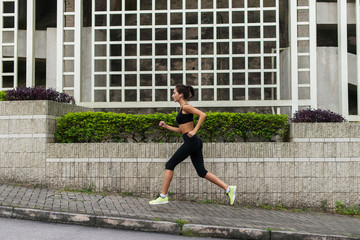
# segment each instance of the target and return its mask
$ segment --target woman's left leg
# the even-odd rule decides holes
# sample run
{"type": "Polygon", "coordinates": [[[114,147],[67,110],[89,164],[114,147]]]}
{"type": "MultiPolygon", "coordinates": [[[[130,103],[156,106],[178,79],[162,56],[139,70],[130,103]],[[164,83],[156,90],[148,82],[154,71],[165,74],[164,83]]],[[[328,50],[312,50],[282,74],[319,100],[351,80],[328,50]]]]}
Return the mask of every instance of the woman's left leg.
{"type": "Polygon", "coordinates": [[[190,155],[191,157],[192,162],[199,176],[204,178],[217,185],[221,187],[225,190],[229,197],[230,201],[230,205],[233,205],[235,198],[236,186],[230,186],[225,183],[213,173],[207,171],[204,166],[204,161],[202,151],[202,145],[201,143],[201,147],[195,152],[190,155]]]}
{"type": "Polygon", "coordinates": [[[210,172],[207,171],[204,166],[204,161],[202,152],[202,148],[199,149],[199,150],[194,153],[190,155],[191,157],[192,162],[199,176],[204,178],[213,183],[219,186],[225,190],[226,191],[227,190],[229,186],[225,183],[218,177],[214,174],[210,172]]]}
{"type": "Polygon", "coordinates": [[[214,174],[210,172],[207,172],[206,177],[205,175],[205,179],[206,179],[215,184],[219,186],[225,190],[225,192],[228,188],[230,186],[225,183],[218,177],[214,174]]]}

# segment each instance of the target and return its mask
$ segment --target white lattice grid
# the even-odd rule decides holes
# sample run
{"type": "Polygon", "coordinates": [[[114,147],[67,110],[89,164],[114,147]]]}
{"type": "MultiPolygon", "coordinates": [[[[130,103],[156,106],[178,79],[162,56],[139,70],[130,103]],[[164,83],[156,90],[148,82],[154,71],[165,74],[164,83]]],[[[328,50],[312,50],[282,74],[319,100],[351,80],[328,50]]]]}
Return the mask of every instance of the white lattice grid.
{"type": "Polygon", "coordinates": [[[1,75],[0,84],[0,90],[5,90],[17,87],[18,83],[17,78],[18,60],[17,53],[18,26],[18,0],[2,0],[0,3],[0,11],[1,15],[0,20],[0,45],[1,43],[0,52],[1,59],[0,66],[0,71],[1,75]]]}
{"type": "Polygon", "coordinates": [[[317,108],[317,94],[316,57],[316,1],[302,0],[297,0],[293,1],[289,0],[290,16],[290,38],[291,60],[291,87],[292,111],[293,113],[300,108],[309,107],[317,108]]]}
{"type": "Polygon", "coordinates": [[[166,9],[158,9],[154,0],[151,9],[139,9],[141,1],[137,0],[137,11],[124,11],[126,1],[122,1],[121,9],[113,10],[110,5],[114,1],[107,0],[106,9],[96,9],[98,0],[94,0],[92,8],[93,61],[92,102],[128,102],[127,95],[132,92],[133,101],[141,102],[152,101],[169,101],[174,84],[178,82],[191,83],[198,91],[198,101],[235,100],[264,100],[279,99],[279,24],[278,1],[274,1],[273,6],[264,6],[262,1],[186,1],[182,1],[182,7],[178,9],[172,9],[172,2],[168,0],[166,9]],[[216,80],[220,74],[225,74],[229,76],[228,83],[220,85],[216,80]],[[202,61],[209,58],[214,63],[212,69],[202,69],[202,61]],[[201,47],[205,44],[213,44],[213,53],[201,53],[201,47]],[[201,84],[205,73],[213,76],[213,83],[208,85],[201,84]],[[201,23],[203,14],[211,14],[214,22],[207,24],[201,23]],[[182,22],[177,24],[171,23],[171,17],[176,14],[182,15],[182,22]],[[167,36],[163,39],[157,39],[156,32],[162,29],[167,29],[167,36]],[[233,45],[241,44],[245,47],[243,52],[233,52],[233,45]],[[202,35],[202,30],[213,28],[213,37],[202,35]],[[227,37],[217,38],[217,31],[221,29],[229,33],[227,37]],[[229,51],[225,53],[219,53],[217,46],[228,45],[229,51]],[[229,69],[218,69],[220,61],[228,61],[229,69]],[[223,23],[218,23],[218,16],[220,12],[229,18],[223,23]],[[197,52],[190,54],[187,47],[191,44],[198,46],[197,52]],[[127,19],[132,17],[136,18],[136,25],[132,26],[127,25],[127,19]],[[148,62],[152,67],[145,70],[140,69],[140,63],[148,62]],[[126,39],[127,33],[132,31],[136,32],[136,39],[126,39]],[[193,61],[197,62],[195,69],[186,69],[187,63],[193,61]],[[213,99],[203,99],[206,91],[213,91],[213,99]],[[187,23],[187,16],[197,15],[195,23],[187,23]],[[162,45],[166,46],[166,53],[156,54],[158,48],[162,45]],[[128,56],[125,50],[135,48],[136,56],[128,56]],[[182,47],[181,53],[177,55],[170,53],[175,50],[178,44],[182,47]],[[175,31],[182,31],[181,38],[173,39],[175,31]],[[116,26],[112,25],[113,19],[121,18],[121,23],[116,26]],[[151,33],[152,38],[144,40],[142,38],[147,31],[151,33]],[[150,53],[140,54],[143,47],[149,47],[150,53]],[[151,16],[151,22],[141,22],[146,15],[151,16]],[[117,39],[109,39],[116,32],[122,36],[117,39]],[[163,82],[157,85],[156,79],[160,76],[164,77],[163,82]],[[250,16],[259,16],[259,19],[248,21],[250,16]],[[97,26],[97,19],[103,19],[102,26],[97,26]],[[222,93],[228,95],[219,100],[218,93],[222,93]],[[109,56],[114,53],[114,47],[119,49],[116,56],[109,56]],[[191,75],[195,75],[195,80],[191,81],[186,79],[191,75]],[[226,2],[227,6],[219,7],[219,2],[226,2]],[[254,68],[250,61],[257,62],[258,67],[254,68]],[[158,62],[166,62],[160,70],[158,62]],[[199,36],[189,40],[191,34],[199,36]],[[250,82],[249,79],[257,79],[257,82],[250,82]],[[265,22],[269,18],[275,21],[265,22]],[[239,74],[243,76],[238,79],[239,74]],[[174,79],[178,76],[180,80],[174,79]],[[176,65],[177,60],[180,64],[176,65]]]}

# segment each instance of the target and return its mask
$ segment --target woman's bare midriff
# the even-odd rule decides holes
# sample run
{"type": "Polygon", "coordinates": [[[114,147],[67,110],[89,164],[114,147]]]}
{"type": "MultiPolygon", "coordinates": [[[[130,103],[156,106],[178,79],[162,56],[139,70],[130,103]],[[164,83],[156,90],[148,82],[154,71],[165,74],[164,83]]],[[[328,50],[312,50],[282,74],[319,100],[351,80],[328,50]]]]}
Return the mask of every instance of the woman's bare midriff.
{"type": "Polygon", "coordinates": [[[179,125],[179,129],[180,129],[182,134],[184,134],[194,130],[193,122],[189,122],[187,123],[181,124],[179,125]]]}

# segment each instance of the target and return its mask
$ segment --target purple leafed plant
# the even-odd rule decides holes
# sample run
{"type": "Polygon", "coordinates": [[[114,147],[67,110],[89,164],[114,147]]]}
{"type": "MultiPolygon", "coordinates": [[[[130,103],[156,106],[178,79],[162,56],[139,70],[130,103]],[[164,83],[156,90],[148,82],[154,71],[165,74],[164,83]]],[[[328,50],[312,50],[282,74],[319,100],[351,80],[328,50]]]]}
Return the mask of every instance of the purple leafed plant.
{"type": "Polygon", "coordinates": [[[20,87],[7,91],[6,98],[7,101],[11,101],[32,100],[47,100],[66,103],[75,104],[75,101],[73,97],[65,93],[60,93],[53,89],[52,88],[46,89],[42,87],[20,87]]]}
{"type": "Polygon", "coordinates": [[[329,110],[316,109],[312,109],[310,108],[308,109],[300,110],[296,112],[291,120],[293,122],[346,122],[346,119],[343,118],[342,115],[333,112],[329,110]]]}

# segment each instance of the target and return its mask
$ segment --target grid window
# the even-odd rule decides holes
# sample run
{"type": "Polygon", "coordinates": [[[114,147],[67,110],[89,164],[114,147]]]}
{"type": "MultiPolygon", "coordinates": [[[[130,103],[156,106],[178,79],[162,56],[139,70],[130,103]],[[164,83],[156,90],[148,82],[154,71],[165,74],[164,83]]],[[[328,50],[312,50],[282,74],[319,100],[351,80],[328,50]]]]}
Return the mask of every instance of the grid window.
{"type": "MultiPolygon", "coordinates": [[[[94,101],[123,102],[156,102],[171,101],[171,92],[174,85],[181,83],[193,85],[197,93],[193,100],[204,101],[265,100],[275,100],[278,89],[279,38],[278,0],[265,1],[261,0],[219,0],[215,1],[203,0],[198,1],[190,0],[140,0],[139,7],[136,1],[109,0],[105,1],[95,0],[93,12],[93,34],[94,54],[93,63],[95,74],[93,81],[93,91],[94,101]]],[[[298,41],[299,49],[306,51],[308,45],[307,41],[298,41]]],[[[298,16],[304,19],[309,16],[298,10],[298,16]]],[[[69,32],[65,38],[73,41],[73,33],[69,32]]],[[[306,37],[306,27],[298,30],[306,37]]],[[[305,68],[308,62],[302,57],[301,62],[305,68]]]]}

